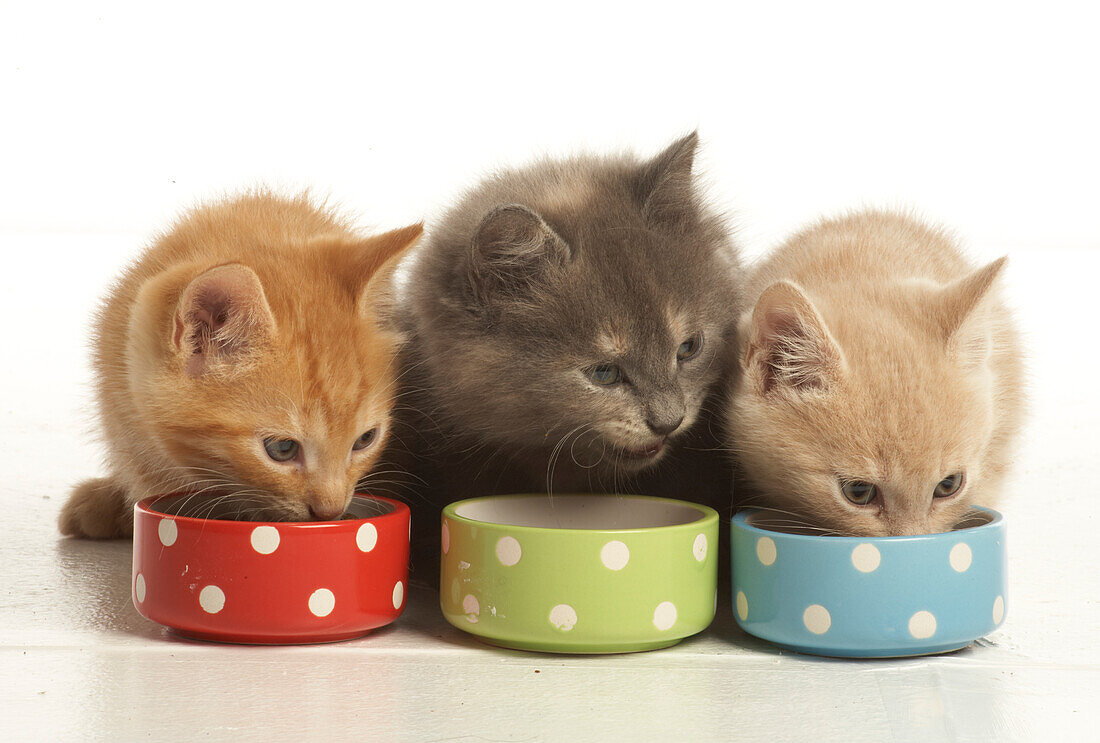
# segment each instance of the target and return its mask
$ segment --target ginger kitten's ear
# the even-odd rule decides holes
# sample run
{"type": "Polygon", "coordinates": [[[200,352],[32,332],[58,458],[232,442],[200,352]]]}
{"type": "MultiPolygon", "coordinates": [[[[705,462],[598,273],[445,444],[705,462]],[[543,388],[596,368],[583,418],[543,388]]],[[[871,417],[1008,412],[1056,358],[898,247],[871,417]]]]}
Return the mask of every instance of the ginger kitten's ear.
{"type": "Polygon", "coordinates": [[[785,280],[773,284],[764,291],[753,310],[747,334],[748,341],[742,363],[746,374],[754,377],[762,395],[780,389],[802,392],[823,389],[843,372],[844,364],[843,354],[811,301],[796,284],[785,280]]]}
{"type": "Polygon", "coordinates": [[[1003,257],[949,284],[940,290],[936,301],[938,305],[936,316],[943,341],[968,364],[978,364],[986,359],[991,348],[989,327],[983,309],[984,302],[1003,270],[1008,257],[1003,257]]]}
{"type": "Polygon", "coordinates": [[[514,297],[526,294],[534,284],[555,267],[562,267],[572,259],[572,249],[536,212],[521,204],[510,204],[496,207],[484,217],[472,241],[468,257],[468,280],[474,299],[481,308],[487,308],[495,297],[514,297]]]}
{"type": "Polygon", "coordinates": [[[361,314],[373,316],[384,328],[392,332],[398,332],[397,309],[398,305],[394,283],[394,272],[407,254],[418,242],[423,232],[423,223],[416,223],[368,239],[356,280],[359,290],[357,301],[361,314]]]}
{"type": "Polygon", "coordinates": [[[696,210],[694,183],[692,172],[695,153],[698,145],[698,132],[692,133],[676,141],[660,154],[644,166],[638,184],[639,194],[643,204],[643,212],[649,220],[655,223],[673,224],[693,218],[696,210]]]}
{"type": "Polygon", "coordinates": [[[173,343],[188,375],[198,377],[220,365],[234,363],[268,341],[275,331],[275,322],[258,276],[252,269],[240,264],[226,264],[206,271],[191,281],[181,294],[174,314],[173,343]]]}

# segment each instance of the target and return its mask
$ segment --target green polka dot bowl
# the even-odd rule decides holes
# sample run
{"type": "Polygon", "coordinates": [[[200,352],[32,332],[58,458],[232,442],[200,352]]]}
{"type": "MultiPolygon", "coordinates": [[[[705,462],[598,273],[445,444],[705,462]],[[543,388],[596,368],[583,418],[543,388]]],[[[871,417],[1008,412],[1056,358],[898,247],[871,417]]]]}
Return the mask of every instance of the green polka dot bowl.
{"type": "Polygon", "coordinates": [[[667,647],[710,626],[715,613],[718,551],[718,514],[711,508],[683,501],[637,496],[580,495],[514,495],[471,499],[453,503],[443,510],[441,541],[441,608],[448,622],[486,642],[508,648],[557,653],[611,653],[645,651],[667,647]]]}
{"type": "Polygon", "coordinates": [[[956,651],[992,631],[1003,622],[1005,614],[1005,523],[1000,513],[975,507],[955,530],[943,533],[896,537],[839,537],[810,535],[767,528],[766,514],[748,508],[733,516],[731,533],[734,612],[738,624],[748,633],[798,652],[839,657],[900,657],[956,651]]]}

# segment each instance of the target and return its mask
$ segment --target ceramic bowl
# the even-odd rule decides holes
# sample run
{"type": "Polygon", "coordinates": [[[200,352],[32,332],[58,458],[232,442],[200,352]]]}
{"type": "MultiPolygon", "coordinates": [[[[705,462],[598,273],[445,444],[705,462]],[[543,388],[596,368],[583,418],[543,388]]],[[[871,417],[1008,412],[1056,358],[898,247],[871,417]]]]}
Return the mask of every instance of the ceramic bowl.
{"type": "Polygon", "coordinates": [[[903,537],[839,537],[806,535],[766,529],[763,514],[749,509],[735,514],[731,528],[734,612],[739,625],[749,633],[792,650],[819,655],[854,657],[896,657],[940,653],[959,649],[997,628],[1005,617],[1005,525],[1000,513],[976,507],[962,526],[951,532],[903,537]]]}
{"type": "Polygon", "coordinates": [[[718,516],[713,509],[682,501],[635,496],[561,495],[518,495],[470,499],[446,506],[442,518],[441,607],[449,623],[492,644],[518,649],[565,653],[609,653],[641,651],[667,647],[706,628],[715,616],[718,516]]]}
{"type": "Polygon", "coordinates": [[[271,523],[191,518],[173,514],[187,496],[176,495],[140,501],[135,507],[132,589],[134,605],[142,615],[191,638],[239,643],[286,644],[329,642],[357,637],[393,621],[403,610],[408,579],[410,509],[400,502],[376,496],[356,495],[348,510],[349,518],[331,522],[271,523]]]}

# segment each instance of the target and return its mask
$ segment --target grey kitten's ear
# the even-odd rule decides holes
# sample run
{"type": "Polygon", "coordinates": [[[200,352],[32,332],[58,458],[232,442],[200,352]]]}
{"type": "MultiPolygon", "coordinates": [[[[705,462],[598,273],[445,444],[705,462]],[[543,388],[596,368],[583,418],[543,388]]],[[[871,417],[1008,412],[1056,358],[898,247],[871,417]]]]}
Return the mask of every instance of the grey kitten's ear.
{"type": "Polygon", "coordinates": [[[746,375],[756,380],[758,390],[764,395],[777,389],[805,392],[823,389],[842,374],[845,366],[843,354],[811,301],[795,283],[784,280],[769,286],[758,300],[744,333],[747,343],[741,362],[746,375]]]}
{"type": "Polygon", "coordinates": [[[489,304],[494,296],[521,296],[554,269],[566,265],[572,258],[572,249],[536,212],[518,203],[496,207],[483,218],[472,241],[468,266],[470,286],[477,301],[484,306],[489,304]]]}
{"type": "Polygon", "coordinates": [[[696,210],[696,198],[694,180],[692,173],[694,158],[698,143],[698,132],[692,133],[676,141],[660,154],[644,166],[638,184],[639,194],[643,204],[643,213],[654,223],[674,223],[693,218],[696,210]]]}
{"type": "Polygon", "coordinates": [[[1007,262],[1007,257],[1003,257],[949,284],[941,289],[937,298],[938,310],[935,314],[943,340],[951,350],[959,355],[968,363],[980,363],[986,359],[991,348],[989,323],[983,310],[985,302],[1007,262]]]}
{"type": "Polygon", "coordinates": [[[172,341],[186,373],[193,377],[201,376],[217,368],[241,362],[260,346],[266,344],[275,333],[276,325],[258,276],[252,269],[240,264],[227,264],[207,270],[192,280],[182,292],[175,309],[172,341]]]}

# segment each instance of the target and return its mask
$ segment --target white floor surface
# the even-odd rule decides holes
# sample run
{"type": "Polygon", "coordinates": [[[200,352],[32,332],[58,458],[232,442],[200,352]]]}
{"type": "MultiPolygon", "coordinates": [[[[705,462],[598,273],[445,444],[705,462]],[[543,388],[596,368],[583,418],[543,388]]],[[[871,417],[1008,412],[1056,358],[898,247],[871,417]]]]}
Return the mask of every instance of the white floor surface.
{"type": "Polygon", "coordinates": [[[6,475],[0,483],[0,507],[10,515],[0,536],[0,728],[6,741],[120,740],[623,741],[799,740],[888,741],[974,740],[1067,741],[1100,739],[1100,661],[1096,519],[1100,406],[1095,298],[1100,256],[1096,251],[1014,252],[1007,287],[1029,339],[1033,411],[1015,476],[1001,506],[1009,524],[1009,616],[1001,631],[954,655],[903,660],[841,661],[782,652],[741,632],[732,621],[727,592],[712,628],[672,649],[632,655],[592,657],[555,656],[489,649],[446,624],[430,591],[413,590],[406,613],[395,625],[359,640],[322,646],[248,647],[183,641],[138,615],[130,602],[130,543],[69,541],[56,534],[55,517],[73,482],[98,472],[98,450],[92,433],[85,338],[90,310],[117,267],[96,260],[97,247],[114,236],[0,236],[0,256],[30,250],[29,269],[0,275],[0,314],[6,322],[0,365],[0,445],[6,475]],[[54,257],[62,245],[68,260],[60,266],[54,257]]]}

